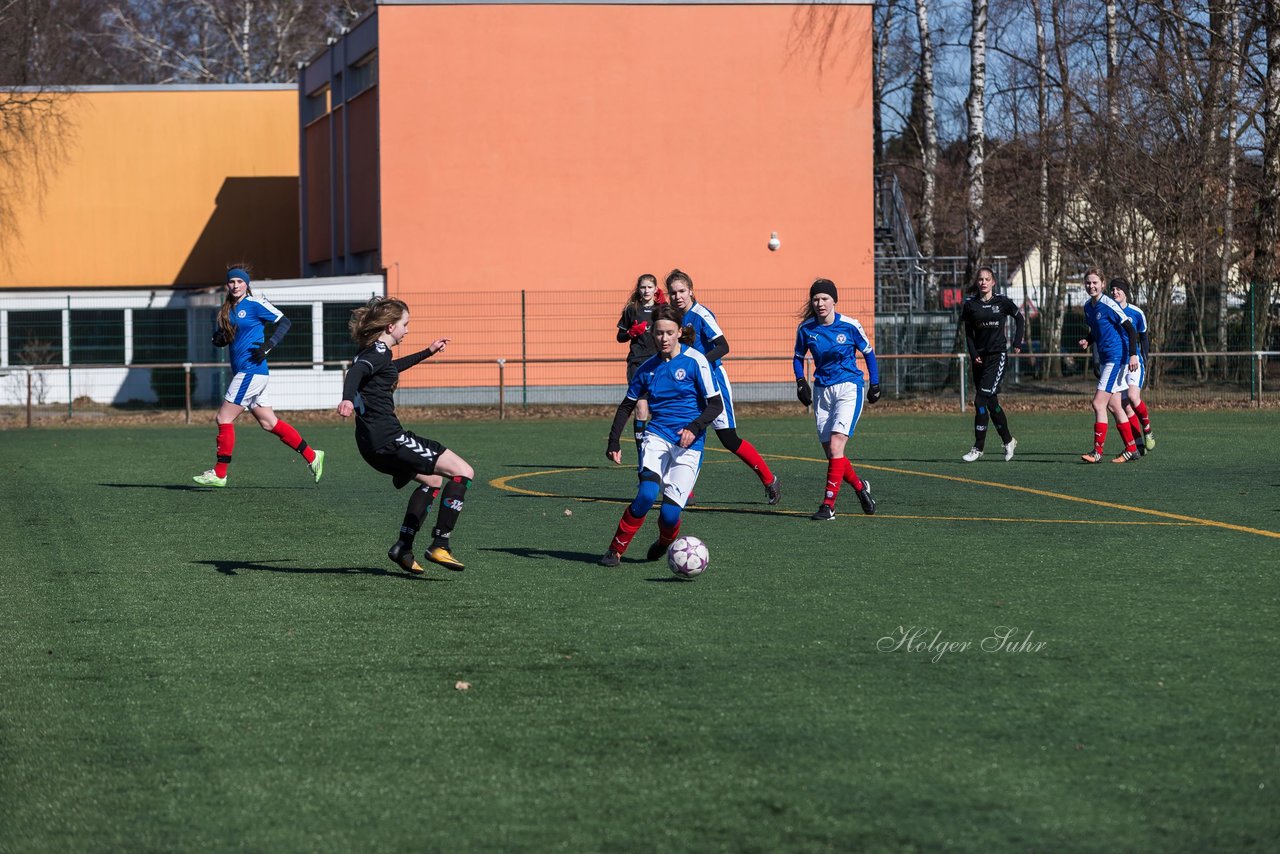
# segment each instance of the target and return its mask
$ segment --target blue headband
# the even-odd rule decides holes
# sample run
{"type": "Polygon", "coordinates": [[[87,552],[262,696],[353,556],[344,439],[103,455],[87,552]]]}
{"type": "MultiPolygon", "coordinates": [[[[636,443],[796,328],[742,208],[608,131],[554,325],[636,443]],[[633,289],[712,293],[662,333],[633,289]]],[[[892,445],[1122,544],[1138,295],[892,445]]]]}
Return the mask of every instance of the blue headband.
{"type": "Polygon", "coordinates": [[[251,283],[250,275],[244,269],[236,267],[228,270],[226,278],[229,283],[232,278],[241,278],[247,285],[251,283]]]}

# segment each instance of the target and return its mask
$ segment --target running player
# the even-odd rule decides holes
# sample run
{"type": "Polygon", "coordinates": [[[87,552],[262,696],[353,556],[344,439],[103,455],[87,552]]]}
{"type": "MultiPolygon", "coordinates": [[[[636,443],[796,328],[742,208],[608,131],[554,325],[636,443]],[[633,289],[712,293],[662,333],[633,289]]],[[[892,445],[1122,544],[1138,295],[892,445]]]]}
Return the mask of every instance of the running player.
{"type": "Polygon", "coordinates": [[[688,340],[688,329],[681,326],[681,311],[670,305],[660,305],[653,312],[653,332],[657,353],[638,368],[612,422],[605,456],[616,464],[621,464],[620,435],[640,399],[649,397],[651,418],[643,443],[637,495],[624,512],[609,546],[599,562],[602,566],[617,567],[634,536],[642,526],[646,515],[662,493],[658,539],[648,548],[647,560],[658,560],[679,534],[682,509],[694,487],[700,468],[706,430],[721,412],[724,405],[707,359],[688,340]]]}
{"type": "Polygon", "coordinates": [[[966,344],[971,363],[975,388],[974,445],[961,457],[964,462],[973,462],[983,456],[988,422],[993,421],[1002,440],[1005,462],[1013,458],[1017,443],[1009,429],[1006,416],[1000,405],[998,396],[1006,364],[1008,343],[1005,333],[1005,317],[1013,317],[1015,322],[1012,352],[1019,353],[1022,347],[1025,325],[1023,313],[1010,298],[994,293],[995,276],[991,267],[978,268],[975,290],[963,303],[960,318],[965,330],[966,344]]]}
{"type": "Polygon", "coordinates": [[[400,343],[409,331],[410,315],[407,305],[399,299],[374,297],[364,306],[353,311],[349,326],[352,338],[361,349],[353,361],[344,382],[343,397],[336,412],[345,419],[356,413],[356,444],[363,459],[377,471],[391,476],[396,490],[413,480],[419,484],[411,495],[398,538],[388,551],[389,560],[412,573],[424,572],[412,553],[414,539],[439,492],[441,504],[427,559],[451,570],[464,570],[464,564],[452,555],[450,538],[464,505],[465,494],[475,472],[464,459],[435,440],[420,437],[404,429],[397,417],[393,396],[401,373],[446,348],[450,338],[439,338],[422,351],[394,360],[390,349],[400,343]]]}
{"type": "Polygon", "coordinates": [[[1130,319],[1139,337],[1138,355],[1139,359],[1139,368],[1136,372],[1126,371],[1127,390],[1122,395],[1122,402],[1136,441],[1140,435],[1142,440],[1136,442],[1139,455],[1155,448],[1155,440],[1151,426],[1148,409],[1141,397],[1141,391],[1145,384],[1147,373],[1146,365],[1149,352],[1149,341],[1148,326],[1145,312],[1130,301],[1132,286],[1125,278],[1113,278],[1108,285],[1113,298],[1130,319]]]}
{"type": "MultiPolygon", "coordinates": [[[[653,274],[646,273],[638,277],[634,290],[623,310],[617,326],[617,342],[630,344],[627,360],[627,382],[631,381],[637,368],[656,352],[650,329],[654,307],[665,301],[665,294],[659,287],[653,274]]],[[[638,456],[649,416],[647,400],[639,399],[637,403],[633,425],[633,432],[638,456]]]]}
{"type": "Polygon", "coordinates": [[[768,503],[775,506],[780,500],[780,482],[752,444],[737,435],[731,387],[720,360],[729,352],[729,345],[713,313],[694,298],[691,278],[681,270],[675,268],[666,278],[665,282],[670,300],[683,314],[683,324],[694,331],[692,345],[703,354],[709,364],[723,400],[723,411],[712,425],[719,440],[725,448],[736,455],[754,471],[764,486],[768,503]]]}
{"type": "Polygon", "coordinates": [[[1096,391],[1092,403],[1095,418],[1094,431],[1094,445],[1092,451],[1081,455],[1083,462],[1101,463],[1107,428],[1107,410],[1113,414],[1124,445],[1124,451],[1111,462],[1122,463],[1138,458],[1134,435],[1120,400],[1120,393],[1126,389],[1125,370],[1126,358],[1129,371],[1138,371],[1139,365],[1137,333],[1130,319],[1112,298],[1104,294],[1101,272],[1095,268],[1086,272],[1084,285],[1089,298],[1084,307],[1084,317],[1088,334],[1077,343],[1087,351],[1092,343],[1096,348],[1100,372],[1096,391]]]}
{"type": "Polygon", "coordinates": [[[807,407],[813,404],[818,437],[828,461],[824,499],[810,519],[824,521],[835,519],[835,506],[842,482],[848,482],[855,490],[865,514],[872,515],[876,509],[869,482],[861,479],[845,455],[847,442],[854,432],[865,402],[874,404],[880,397],[878,369],[874,351],[860,323],[854,318],[841,315],[834,309],[839,296],[836,286],[830,279],[818,278],[811,286],[802,321],[797,328],[793,365],[799,401],[807,407]],[[805,379],[804,362],[806,351],[812,354],[815,368],[813,390],[805,379]],[[870,385],[864,393],[864,378],[856,363],[857,353],[862,353],[870,385]]]}
{"type": "Polygon", "coordinates": [[[252,294],[250,275],[244,265],[230,268],[226,275],[226,297],[218,315],[212,343],[219,348],[230,345],[230,361],[233,375],[215,418],[217,429],[215,444],[216,459],[214,468],[193,477],[194,483],[209,487],[226,487],[235,443],[234,421],[248,408],[263,430],[275,435],[286,445],[299,453],[309,466],[315,482],[319,482],[323,474],[325,453],[310,447],[294,427],[276,416],[268,402],[266,393],[269,376],[266,355],[281,342],[291,325],[289,319],[266,299],[252,294]],[[265,340],[265,324],[274,324],[274,332],[265,340]]]}

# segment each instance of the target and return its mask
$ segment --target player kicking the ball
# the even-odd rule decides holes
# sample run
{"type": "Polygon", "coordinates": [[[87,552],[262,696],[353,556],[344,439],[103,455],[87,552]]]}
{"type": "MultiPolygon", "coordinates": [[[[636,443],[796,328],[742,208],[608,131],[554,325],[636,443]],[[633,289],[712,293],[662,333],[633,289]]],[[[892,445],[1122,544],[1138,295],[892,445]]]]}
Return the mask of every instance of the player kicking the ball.
{"type": "Polygon", "coordinates": [[[389,560],[412,573],[423,573],[412,552],[415,537],[437,494],[441,493],[441,505],[427,559],[451,570],[463,570],[465,565],[453,556],[449,540],[463,507],[465,494],[475,472],[465,460],[436,441],[420,437],[404,429],[396,416],[393,395],[400,373],[446,348],[450,338],[438,339],[425,349],[399,359],[392,359],[390,350],[408,334],[410,317],[407,305],[399,299],[374,297],[364,306],[353,311],[349,326],[353,340],[361,347],[345,379],[338,414],[345,418],[356,414],[356,443],[362,457],[374,470],[390,475],[396,490],[413,480],[419,484],[411,496],[398,539],[388,551],[389,560]]]}
{"type": "Polygon", "coordinates": [[[647,560],[658,560],[678,536],[682,511],[695,484],[700,468],[706,430],[723,411],[723,403],[706,357],[682,339],[682,311],[668,304],[654,308],[652,334],[658,352],[637,369],[617,410],[609,434],[606,456],[616,465],[621,465],[620,436],[640,399],[648,398],[650,419],[641,447],[639,483],[636,497],[624,513],[610,544],[599,564],[615,568],[661,492],[658,539],[648,548],[647,560]]]}

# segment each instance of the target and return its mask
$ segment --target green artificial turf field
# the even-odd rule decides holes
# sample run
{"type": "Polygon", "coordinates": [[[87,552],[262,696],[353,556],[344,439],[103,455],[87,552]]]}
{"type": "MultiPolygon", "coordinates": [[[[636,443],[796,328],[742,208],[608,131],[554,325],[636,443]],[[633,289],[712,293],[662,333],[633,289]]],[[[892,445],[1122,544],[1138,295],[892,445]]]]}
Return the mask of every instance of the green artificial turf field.
{"type": "Polygon", "coordinates": [[[684,531],[708,541],[712,567],[697,581],[674,580],[664,565],[640,560],[657,527],[652,517],[617,570],[595,566],[635,488],[634,470],[604,461],[605,421],[409,424],[460,452],[478,471],[454,540],[467,571],[407,576],[385,560],[408,498],[358,459],[348,424],[299,423],[304,438],[330,455],[318,487],[297,456],[242,418],[228,489],[196,489],[189,478],[212,465],[213,427],[12,430],[0,434],[0,514],[6,535],[0,586],[0,850],[571,850],[1268,850],[1280,839],[1280,727],[1275,650],[1280,630],[1280,412],[1156,413],[1158,448],[1136,464],[1084,466],[1077,458],[1091,441],[1089,414],[1011,414],[1020,454],[961,464],[972,438],[968,417],[871,413],[861,422],[851,455],[880,503],[876,517],[864,517],[847,488],[834,523],[811,523],[825,472],[809,418],[744,418],[741,429],[783,477],[783,503],[771,509],[755,476],[713,440],[684,531]]]}

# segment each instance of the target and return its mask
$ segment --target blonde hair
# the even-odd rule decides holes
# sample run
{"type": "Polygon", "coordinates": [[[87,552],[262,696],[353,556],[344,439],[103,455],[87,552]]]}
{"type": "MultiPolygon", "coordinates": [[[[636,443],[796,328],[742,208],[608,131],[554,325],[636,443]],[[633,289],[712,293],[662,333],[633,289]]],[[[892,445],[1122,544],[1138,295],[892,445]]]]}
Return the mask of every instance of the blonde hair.
{"type": "Polygon", "coordinates": [[[369,347],[392,325],[399,321],[409,311],[406,303],[400,299],[374,296],[364,306],[354,309],[348,325],[352,340],[362,349],[369,347]]]}

